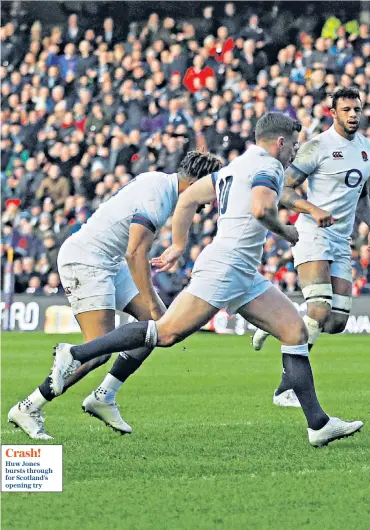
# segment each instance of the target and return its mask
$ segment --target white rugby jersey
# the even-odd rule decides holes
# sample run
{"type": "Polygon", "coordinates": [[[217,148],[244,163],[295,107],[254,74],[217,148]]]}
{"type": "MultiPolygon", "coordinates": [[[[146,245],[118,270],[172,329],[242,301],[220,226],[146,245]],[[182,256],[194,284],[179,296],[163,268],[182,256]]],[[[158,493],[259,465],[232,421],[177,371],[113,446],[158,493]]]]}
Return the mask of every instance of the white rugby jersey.
{"type": "MultiPolygon", "coordinates": [[[[114,195],[101,205],[82,227],[79,231],[68,238],[67,242],[80,249],[76,258],[76,262],[102,267],[113,268],[120,264],[124,258],[128,246],[130,223],[136,223],[141,224],[156,233],[161,229],[174,210],[178,199],[178,179],[177,174],[167,174],[160,172],[148,172],[139,175],[122,188],[114,195]]],[[[65,251],[61,261],[65,261],[65,251]]]]}
{"type": "MultiPolygon", "coordinates": [[[[328,228],[323,229],[330,235],[345,238],[350,237],[353,229],[357,204],[364,186],[370,175],[370,141],[359,133],[355,134],[354,139],[350,141],[338,134],[333,126],[326,131],[305,144],[300,148],[292,166],[308,176],[308,190],[307,199],[315,205],[331,213],[338,221],[328,228]]],[[[300,214],[295,226],[300,231],[309,231],[317,224],[308,214],[300,214]]]]}
{"type": "Polygon", "coordinates": [[[257,146],[250,146],[248,150],[212,176],[216,191],[219,208],[219,216],[217,233],[212,243],[204,249],[199,258],[203,266],[209,261],[219,266],[230,265],[243,270],[244,272],[254,274],[260,265],[267,230],[251,213],[251,192],[253,187],[263,185],[277,192],[277,203],[282,191],[284,178],[284,169],[281,163],[270,155],[265,149],[257,146]]]}

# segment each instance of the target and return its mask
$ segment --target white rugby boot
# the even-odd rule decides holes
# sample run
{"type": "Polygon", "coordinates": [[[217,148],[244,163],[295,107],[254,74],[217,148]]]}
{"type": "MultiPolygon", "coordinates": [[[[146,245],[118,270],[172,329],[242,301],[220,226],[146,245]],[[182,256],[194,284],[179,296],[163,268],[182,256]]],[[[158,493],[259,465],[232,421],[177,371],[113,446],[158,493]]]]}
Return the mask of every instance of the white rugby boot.
{"type": "Polygon", "coordinates": [[[119,410],[119,406],[114,402],[107,402],[97,399],[94,391],[87,397],[86,397],[82,404],[83,411],[100,420],[110,427],[114,430],[119,432],[122,434],[130,434],[132,430],[131,426],[124,421],[121,416],[119,410]]]}
{"type": "Polygon", "coordinates": [[[298,408],[302,407],[293,389],[289,389],[276,396],[276,389],[273,396],[273,404],[278,406],[285,407],[294,407],[298,408]]]}
{"type": "Polygon", "coordinates": [[[313,447],[323,447],[334,441],[351,436],[360,431],[363,426],[363,422],[361,421],[346,422],[336,417],[331,417],[325,426],[318,430],[307,429],[309,442],[313,447]]]}
{"type": "Polygon", "coordinates": [[[270,334],[258,328],[257,328],[252,337],[252,345],[255,351],[259,351],[262,349],[267,338],[270,334]]]}
{"type": "Polygon", "coordinates": [[[15,427],[18,427],[32,439],[47,440],[52,440],[53,438],[44,431],[44,426],[45,418],[40,409],[24,406],[20,403],[18,403],[11,408],[8,414],[8,422],[14,424],[15,427]],[[23,410],[20,410],[22,406],[23,410]]]}
{"type": "Polygon", "coordinates": [[[54,363],[50,375],[51,382],[50,386],[55,396],[62,394],[65,383],[68,377],[74,373],[81,365],[80,361],[74,360],[70,350],[73,345],[65,343],[59,343],[54,348],[55,352],[54,363]]]}

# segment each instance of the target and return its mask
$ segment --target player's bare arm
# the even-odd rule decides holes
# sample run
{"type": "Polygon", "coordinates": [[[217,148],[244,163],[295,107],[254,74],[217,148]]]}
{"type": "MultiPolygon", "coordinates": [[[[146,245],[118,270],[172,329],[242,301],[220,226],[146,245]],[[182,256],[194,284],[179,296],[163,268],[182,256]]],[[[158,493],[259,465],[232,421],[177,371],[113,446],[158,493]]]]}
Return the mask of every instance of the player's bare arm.
{"type": "Polygon", "coordinates": [[[264,227],[282,237],[294,245],[298,242],[298,233],[295,226],[285,225],[279,220],[278,209],[276,205],[277,193],[273,190],[264,186],[257,186],[252,189],[251,212],[252,214],[264,227]]]}
{"type": "Polygon", "coordinates": [[[334,218],[332,217],[330,213],[314,205],[298,194],[296,190],[305,182],[308,176],[293,166],[291,166],[285,171],[284,186],[280,201],[280,203],[290,210],[293,210],[298,213],[305,213],[311,215],[318,225],[320,227],[324,228],[329,226],[335,222],[334,218]]]}
{"type": "Polygon", "coordinates": [[[173,243],[160,257],[152,259],[152,264],[159,269],[159,272],[163,272],[172,268],[184,251],[187,243],[189,230],[198,207],[201,205],[213,202],[216,198],[216,194],[211,175],[201,179],[188,188],[186,191],[181,194],[175,210],[172,222],[172,237],[173,243]]]}
{"type": "Polygon", "coordinates": [[[162,316],[167,309],[153,287],[151,271],[151,267],[148,255],[152,245],[154,237],[153,232],[144,226],[135,223],[130,225],[129,240],[127,251],[125,257],[134,281],[139,291],[139,297],[141,297],[144,303],[150,310],[152,318],[156,320],[162,316]]]}
{"type": "MultiPolygon", "coordinates": [[[[356,215],[360,221],[366,223],[370,230],[370,185],[368,181],[363,188],[357,207],[356,215]]],[[[370,233],[369,231],[368,242],[368,246],[370,251],[370,233]]]]}

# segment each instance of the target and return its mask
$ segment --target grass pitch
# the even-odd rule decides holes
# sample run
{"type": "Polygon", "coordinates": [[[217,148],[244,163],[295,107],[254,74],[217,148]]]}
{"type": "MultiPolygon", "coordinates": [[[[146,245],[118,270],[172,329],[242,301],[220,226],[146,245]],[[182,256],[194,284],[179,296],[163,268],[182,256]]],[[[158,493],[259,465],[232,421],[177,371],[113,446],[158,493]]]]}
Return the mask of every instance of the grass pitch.
{"type": "MultiPolygon", "coordinates": [[[[55,438],[55,443],[64,443],[64,493],[5,493],[2,497],[2,529],[26,530],[42,529],[75,530],[115,529],[144,530],[291,530],[309,529],[340,530],[370,530],[370,429],[369,406],[370,384],[370,336],[353,336],[321,337],[311,356],[319,398],[329,413],[348,419],[361,419],[366,421],[362,433],[322,449],[311,448],[308,444],[304,417],[300,410],[274,408],[271,403],[273,391],[279,380],[281,367],[278,342],[269,339],[263,352],[252,352],[248,337],[215,336],[210,334],[198,334],[179,345],[167,350],[156,350],[135,376],[129,379],[119,395],[122,416],[135,428],[131,436],[121,436],[81,411],[81,401],[101,380],[107,370],[108,364],[96,371],[45,408],[47,415],[46,428],[55,438]]],[[[7,412],[14,403],[23,398],[39,384],[50,369],[52,346],[60,340],[81,341],[77,335],[69,337],[25,334],[3,334],[2,363],[2,443],[32,443],[22,432],[7,424],[7,412]]]]}

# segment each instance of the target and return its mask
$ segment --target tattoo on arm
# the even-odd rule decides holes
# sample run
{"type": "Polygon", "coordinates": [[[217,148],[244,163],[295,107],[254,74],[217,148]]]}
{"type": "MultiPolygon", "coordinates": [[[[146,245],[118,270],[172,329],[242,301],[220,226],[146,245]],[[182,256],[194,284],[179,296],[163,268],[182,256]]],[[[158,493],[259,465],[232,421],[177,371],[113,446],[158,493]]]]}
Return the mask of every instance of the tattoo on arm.
{"type": "Polygon", "coordinates": [[[356,215],[360,221],[365,223],[370,229],[370,186],[368,181],[363,188],[357,207],[356,215]]]}
{"type": "Polygon", "coordinates": [[[302,197],[295,191],[298,187],[302,185],[308,176],[301,172],[296,170],[292,167],[289,167],[285,173],[284,182],[284,186],[280,201],[286,208],[295,210],[296,205],[297,201],[303,201],[302,197]]]}

